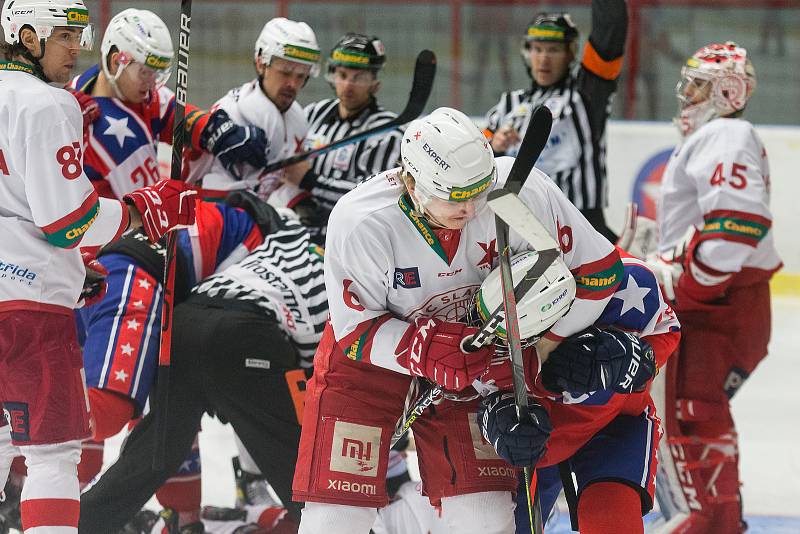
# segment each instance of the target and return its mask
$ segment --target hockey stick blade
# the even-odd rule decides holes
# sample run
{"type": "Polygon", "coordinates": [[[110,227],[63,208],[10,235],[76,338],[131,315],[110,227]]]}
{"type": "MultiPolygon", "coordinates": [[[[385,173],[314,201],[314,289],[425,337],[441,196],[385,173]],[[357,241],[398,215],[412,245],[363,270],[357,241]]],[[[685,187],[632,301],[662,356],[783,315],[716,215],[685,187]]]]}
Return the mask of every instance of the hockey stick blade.
{"type": "Polygon", "coordinates": [[[513,193],[519,193],[526,179],[545,146],[549,137],[552,125],[552,115],[549,109],[539,104],[534,110],[516,157],[505,183],[505,188],[513,193]]]}
{"type": "Polygon", "coordinates": [[[322,147],[296,154],[286,159],[269,164],[261,170],[261,176],[307,159],[312,159],[343,146],[359,142],[364,139],[393,130],[419,117],[425,108],[434,83],[436,68],[436,56],[431,50],[423,50],[417,56],[412,85],[407,104],[401,113],[394,119],[384,124],[336,141],[322,147]]]}
{"type": "Polygon", "coordinates": [[[506,189],[500,188],[489,193],[487,203],[490,209],[512,229],[530,244],[534,250],[540,251],[550,249],[559,249],[558,245],[554,238],[549,234],[536,216],[531,210],[517,195],[506,189]]]}

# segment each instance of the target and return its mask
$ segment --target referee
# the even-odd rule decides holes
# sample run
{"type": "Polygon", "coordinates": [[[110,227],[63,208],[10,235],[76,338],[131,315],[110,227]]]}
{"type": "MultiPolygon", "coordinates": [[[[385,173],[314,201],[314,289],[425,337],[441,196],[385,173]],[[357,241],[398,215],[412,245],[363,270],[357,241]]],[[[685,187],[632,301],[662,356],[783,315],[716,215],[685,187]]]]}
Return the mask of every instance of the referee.
{"type": "MultiPolygon", "coordinates": [[[[313,149],[386,123],[398,116],[377,103],[376,96],[381,84],[377,76],[385,62],[384,45],[378,37],[347,32],[335,45],[328,60],[326,78],[335,91],[336,97],[311,104],[304,109],[310,125],[306,139],[306,146],[313,149]]],[[[394,130],[332,151],[315,159],[311,170],[304,177],[299,187],[310,192],[318,205],[318,228],[309,228],[315,240],[322,244],[329,214],[336,202],[364,178],[395,166],[398,160],[402,131],[394,130]]]]}
{"type": "Polygon", "coordinates": [[[607,204],[606,149],[606,125],[622,64],[627,28],[627,12],[625,0],[592,0],[592,31],[585,46],[579,67],[572,68],[578,53],[578,30],[567,13],[540,13],[530,23],[521,53],[532,82],[532,87],[503,93],[498,104],[487,113],[487,135],[491,135],[491,144],[496,155],[514,155],[525,132],[533,109],[540,104],[547,106],[553,114],[553,128],[548,143],[536,166],[550,176],[593,226],[614,243],[616,238],[606,225],[603,209],[607,204]]]}

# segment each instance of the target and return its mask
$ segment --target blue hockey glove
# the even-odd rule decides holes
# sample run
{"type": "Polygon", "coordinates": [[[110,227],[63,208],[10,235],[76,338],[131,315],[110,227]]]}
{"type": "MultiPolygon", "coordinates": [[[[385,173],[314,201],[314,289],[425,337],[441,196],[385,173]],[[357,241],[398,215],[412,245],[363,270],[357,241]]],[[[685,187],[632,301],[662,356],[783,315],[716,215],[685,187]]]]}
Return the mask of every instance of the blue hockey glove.
{"type": "Polygon", "coordinates": [[[531,420],[520,422],[517,417],[514,395],[508,392],[496,392],[485,398],[480,404],[478,414],[478,420],[483,436],[494,448],[498,455],[512,465],[519,467],[534,466],[545,451],[546,442],[552,430],[552,426],[548,414],[542,406],[535,404],[530,406],[531,420]]]}
{"type": "Polygon", "coordinates": [[[656,372],[656,364],[653,350],[649,343],[632,334],[614,329],[602,330],[592,326],[585,330],[566,339],[551,353],[547,361],[542,365],[541,376],[544,387],[550,391],[557,393],[567,392],[583,394],[601,390],[608,390],[624,394],[641,391],[656,372]]]}
{"type": "Polygon", "coordinates": [[[254,125],[241,126],[232,121],[226,111],[222,109],[217,109],[211,115],[205,128],[201,134],[200,143],[209,152],[218,158],[227,171],[231,173],[236,179],[242,179],[236,167],[236,163],[247,163],[256,168],[264,167],[267,163],[267,150],[269,143],[264,130],[254,125]]]}

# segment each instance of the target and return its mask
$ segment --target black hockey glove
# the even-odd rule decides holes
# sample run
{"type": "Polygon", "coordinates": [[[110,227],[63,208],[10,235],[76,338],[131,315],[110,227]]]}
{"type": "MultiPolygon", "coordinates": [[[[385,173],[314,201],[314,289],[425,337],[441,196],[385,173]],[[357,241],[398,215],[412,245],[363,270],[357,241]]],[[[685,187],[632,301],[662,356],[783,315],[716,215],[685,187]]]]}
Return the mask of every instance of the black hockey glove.
{"type": "Polygon", "coordinates": [[[517,417],[514,395],[508,392],[496,392],[485,398],[480,404],[478,414],[478,420],[483,436],[494,448],[498,455],[512,465],[519,467],[534,466],[544,453],[547,440],[552,431],[552,427],[548,414],[542,406],[535,404],[530,406],[531,420],[520,422],[517,417]]]}
{"type": "Polygon", "coordinates": [[[256,168],[264,167],[267,163],[267,151],[269,144],[265,131],[255,125],[241,126],[232,121],[226,111],[222,109],[218,109],[211,114],[206,126],[201,134],[200,143],[209,152],[218,158],[227,171],[231,173],[236,179],[242,179],[236,167],[237,163],[247,163],[256,168]]]}
{"type": "Polygon", "coordinates": [[[608,390],[624,394],[641,391],[656,372],[656,364],[653,349],[648,343],[632,334],[614,329],[602,330],[592,326],[566,339],[551,353],[548,359],[542,366],[541,375],[542,383],[547,390],[556,393],[568,392],[582,394],[602,390],[608,390]]]}

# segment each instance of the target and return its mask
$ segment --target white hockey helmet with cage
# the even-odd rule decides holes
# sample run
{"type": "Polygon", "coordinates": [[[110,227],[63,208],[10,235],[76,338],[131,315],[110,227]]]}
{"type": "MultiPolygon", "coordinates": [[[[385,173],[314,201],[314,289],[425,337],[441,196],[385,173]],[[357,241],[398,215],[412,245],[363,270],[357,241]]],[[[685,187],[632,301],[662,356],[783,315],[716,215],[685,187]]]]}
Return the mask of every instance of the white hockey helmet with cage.
{"type": "Polygon", "coordinates": [[[160,17],[151,11],[133,8],[128,8],[114,16],[109,23],[102,40],[101,49],[103,71],[117,92],[116,83],[125,68],[140,68],[142,76],[146,74],[156,88],[163,86],[170,77],[174,55],[173,44],[169,30],[160,17]],[[108,65],[108,56],[114,48],[120,53],[119,60],[120,65],[114,76],[110,73],[108,65]]]}
{"type": "Polygon", "coordinates": [[[756,87],[756,78],[755,71],[745,49],[731,41],[723,43],[714,43],[702,47],[691,56],[681,70],[681,79],[676,88],[676,93],[679,103],[679,113],[675,121],[682,134],[686,136],[713,119],[731,115],[743,110],[756,87]]]}
{"type": "Polygon", "coordinates": [[[255,60],[268,66],[274,56],[290,61],[311,66],[310,76],[315,77],[319,75],[321,52],[315,34],[309,25],[304,22],[297,22],[281,17],[271,19],[265,24],[255,44],[255,60]]]}
{"type": "Polygon", "coordinates": [[[38,38],[43,41],[50,37],[55,27],[77,28],[82,29],[78,47],[88,50],[92,49],[94,41],[94,27],[89,22],[89,12],[82,0],[4,0],[0,22],[6,43],[14,45],[19,42],[20,32],[24,27],[29,26],[34,30],[38,38]]]}
{"type": "MultiPolygon", "coordinates": [[[[520,337],[524,340],[533,341],[540,336],[558,320],[568,312],[576,296],[576,282],[562,258],[558,257],[517,304],[517,311],[520,333],[520,337]]],[[[493,270],[483,282],[475,297],[475,303],[478,315],[484,322],[494,310],[503,303],[503,293],[499,267],[493,270]]],[[[520,282],[527,272],[537,261],[538,253],[534,251],[526,251],[515,255],[511,258],[512,278],[515,285],[520,282]]],[[[504,339],[506,334],[505,319],[498,328],[496,333],[499,338],[504,339]]]]}
{"type": "Polygon", "coordinates": [[[452,108],[443,107],[435,110],[426,117],[412,121],[407,127],[401,143],[401,162],[404,169],[415,181],[415,201],[425,205],[432,197],[451,202],[462,202],[486,196],[496,181],[497,171],[492,151],[484,135],[465,114],[452,108]]]}

